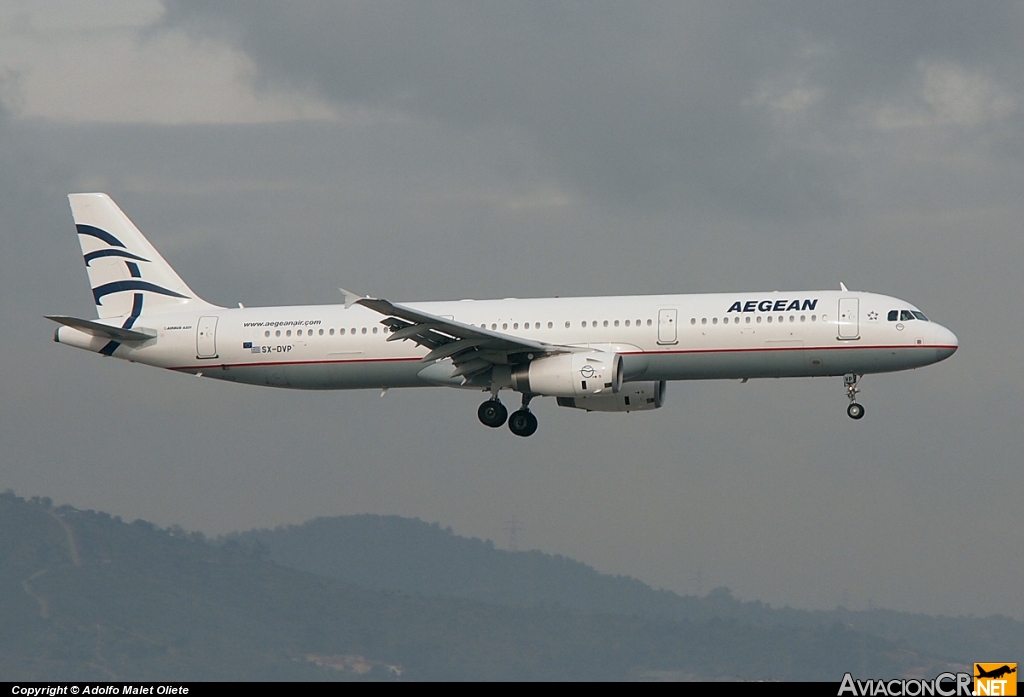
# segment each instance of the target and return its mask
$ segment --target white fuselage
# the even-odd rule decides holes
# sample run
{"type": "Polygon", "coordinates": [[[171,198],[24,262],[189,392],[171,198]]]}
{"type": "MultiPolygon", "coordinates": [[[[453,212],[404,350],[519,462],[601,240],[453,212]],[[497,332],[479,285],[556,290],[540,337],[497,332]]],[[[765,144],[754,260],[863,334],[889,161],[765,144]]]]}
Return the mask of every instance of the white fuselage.
{"type": "MultiPolygon", "coordinates": [[[[919,318],[889,321],[889,312],[918,309],[902,300],[872,293],[844,291],[803,291],[716,294],[446,301],[403,304],[429,314],[547,344],[587,347],[623,356],[624,381],[654,381],[855,375],[897,371],[929,365],[952,355],[959,345],[955,334],[939,324],[919,318]]],[[[172,311],[138,317],[133,328],[153,330],[157,336],[141,344],[111,347],[108,340],[62,325],[55,339],[97,352],[107,347],[110,354],[132,361],[236,382],[303,389],[360,389],[442,385],[460,387],[464,381],[450,377],[451,366],[421,361],[428,351],[410,341],[390,341],[380,313],[354,304],[300,306],[172,311]]]]}

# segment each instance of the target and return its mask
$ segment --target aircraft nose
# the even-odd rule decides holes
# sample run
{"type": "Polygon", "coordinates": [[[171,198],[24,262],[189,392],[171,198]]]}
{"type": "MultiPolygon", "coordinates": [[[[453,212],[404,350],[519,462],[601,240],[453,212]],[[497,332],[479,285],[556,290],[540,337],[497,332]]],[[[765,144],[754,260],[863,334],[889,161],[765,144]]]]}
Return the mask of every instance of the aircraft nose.
{"type": "Polygon", "coordinates": [[[943,360],[954,354],[959,346],[959,341],[956,335],[948,329],[940,325],[936,326],[937,331],[936,342],[938,357],[939,360],[943,360]]]}

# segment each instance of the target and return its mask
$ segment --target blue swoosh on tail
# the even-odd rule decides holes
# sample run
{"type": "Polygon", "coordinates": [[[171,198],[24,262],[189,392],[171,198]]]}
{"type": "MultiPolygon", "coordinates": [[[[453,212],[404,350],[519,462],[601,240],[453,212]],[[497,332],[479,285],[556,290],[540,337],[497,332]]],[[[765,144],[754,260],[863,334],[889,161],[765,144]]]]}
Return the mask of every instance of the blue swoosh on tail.
{"type": "Polygon", "coordinates": [[[136,290],[153,292],[167,296],[188,299],[188,296],[183,295],[174,291],[161,287],[149,282],[135,279],[129,279],[108,283],[93,289],[94,297],[96,305],[101,305],[101,298],[108,294],[131,290],[136,290]]]}
{"type": "Polygon", "coordinates": [[[102,229],[90,225],[80,224],[76,224],[76,230],[79,235],[85,235],[95,237],[103,241],[112,246],[125,248],[124,244],[110,233],[102,229]]]}
{"type": "Polygon", "coordinates": [[[84,257],[86,265],[89,266],[91,261],[97,258],[108,257],[118,257],[145,262],[151,261],[126,251],[118,249],[105,249],[87,253],[84,257]]]}

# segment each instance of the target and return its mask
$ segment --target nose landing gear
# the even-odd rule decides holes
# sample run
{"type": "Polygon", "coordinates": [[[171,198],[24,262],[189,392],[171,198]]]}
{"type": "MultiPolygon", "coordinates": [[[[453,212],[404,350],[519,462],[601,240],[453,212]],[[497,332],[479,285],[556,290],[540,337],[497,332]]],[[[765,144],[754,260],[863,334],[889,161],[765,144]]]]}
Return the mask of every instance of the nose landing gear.
{"type": "Polygon", "coordinates": [[[850,402],[847,409],[847,413],[850,418],[857,420],[863,418],[865,411],[864,407],[856,401],[856,396],[860,391],[858,387],[859,380],[863,376],[852,374],[848,374],[844,376],[844,382],[848,398],[850,402]]]}

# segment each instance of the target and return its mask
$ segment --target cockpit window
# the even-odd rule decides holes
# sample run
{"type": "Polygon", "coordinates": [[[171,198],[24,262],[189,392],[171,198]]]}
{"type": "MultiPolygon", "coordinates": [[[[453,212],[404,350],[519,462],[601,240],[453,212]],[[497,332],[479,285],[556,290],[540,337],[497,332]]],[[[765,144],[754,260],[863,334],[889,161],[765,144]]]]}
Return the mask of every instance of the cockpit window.
{"type": "Polygon", "coordinates": [[[910,321],[915,319],[923,321],[929,321],[925,315],[919,311],[903,310],[892,310],[888,312],[887,321],[910,321]]]}

